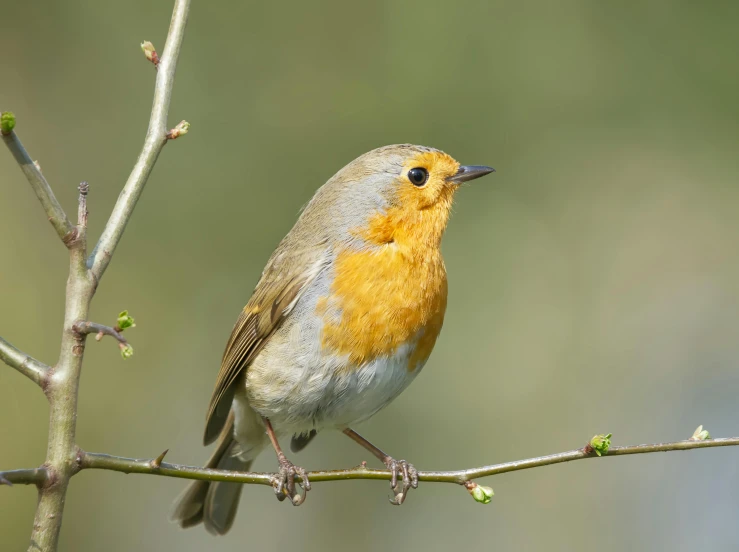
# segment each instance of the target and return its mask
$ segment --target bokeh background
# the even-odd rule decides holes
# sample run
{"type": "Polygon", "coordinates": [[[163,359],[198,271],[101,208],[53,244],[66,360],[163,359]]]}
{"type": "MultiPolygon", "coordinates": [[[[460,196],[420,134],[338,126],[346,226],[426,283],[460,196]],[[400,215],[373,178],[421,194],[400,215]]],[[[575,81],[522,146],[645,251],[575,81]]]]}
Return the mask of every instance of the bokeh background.
{"type": "MultiPolygon", "coordinates": [[[[227,336],[271,252],[317,187],[355,156],[380,145],[411,141],[444,149],[465,163],[494,165],[498,172],[461,190],[444,245],[451,286],[445,328],[424,374],[397,401],[359,429],[380,446],[424,469],[457,469],[581,447],[594,433],[613,432],[616,445],[687,438],[701,422],[716,436],[739,435],[739,187],[739,75],[736,70],[738,3],[653,0],[612,4],[582,0],[511,2],[392,1],[367,3],[282,1],[194,3],[179,65],[170,120],[192,122],[191,134],[166,147],[95,299],[93,318],[109,324],[121,309],[130,309],[139,326],[129,334],[137,354],[124,362],[110,340],[88,346],[80,392],[79,445],[88,450],[138,457],[153,457],[169,447],[169,461],[200,465],[209,453],[200,446],[205,411],[227,336]]],[[[454,485],[422,484],[402,508],[390,507],[385,482],[318,483],[303,508],[277,503],[268,487],[246,487],[235,529],[216,540],[200,529],[182,531],[167,522],[168,506],[185,484],[179,479],[86,471],[72,481],[60,545],[63,551],[177,550],[181,551],[462,549],[521,550],[727,550],[739,547],[739,449],[716,449],[579,462],[500,476],[485,481],[497,492],[490,506],[481,506],[454,485]]],[[[0,109],[16,112],[20,136],[70,213],[75,211],[77,182],[90,181],[90,235],[98,236],[141,146],[149,115],[155,73],[138,48],[144,38],[162,48],[170,17],[171,2],[0,1],[0,109]]],[[[62,316],[67,258],[11,155],[1,151],[0,167],[0,335],[46,362],[55,362],[62,316]]],[[[0,466],[5,469],[38,465],[45,455],[47,408],[42,394],[15,371],[0,368],[0,466]]],[[[0,488],[0,550],[22,550],[26,547],[36,499],[32,487],[0,488]]],[[[372,458],[346,438],[326,432],[296,459],[309,469],[347,467],[372,458]]],[[[276,462],[266,453],[254,468],[272,471],[276,462]]]]}

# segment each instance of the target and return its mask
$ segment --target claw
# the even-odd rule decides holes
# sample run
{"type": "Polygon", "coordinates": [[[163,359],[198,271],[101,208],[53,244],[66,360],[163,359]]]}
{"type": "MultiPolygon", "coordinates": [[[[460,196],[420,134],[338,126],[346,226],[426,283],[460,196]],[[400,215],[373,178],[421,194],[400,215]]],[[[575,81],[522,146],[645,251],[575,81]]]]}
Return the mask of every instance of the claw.
{"type": "Polygon", "coordinates": [[[306,470],[290,462],[283,454],[278,457],[280,468],[276,476],[273,481],[273,488],[276,496],[279,501],[283,501],[288,497],[294,506],[299,506],[305,501],[306,494],[311,488],[306,470]],[[296,492],[296,475],[300,480],[299,484],[303,490],[302,494],[296,492]]]}
{"type": "Polygon", "coordinates": [[[394,494],[394,498],[390,499],[390,503],[394,505],[402,505],[406,498],[409,490],[418,487],[418,471],[414,466],[405,460],[398,460],[388,457],[384,462],[387,467],[391,472],[391,488],[394,494]],[[402,487],[398,490],[398,482],[399,476],[402,482],[402,487]]]}

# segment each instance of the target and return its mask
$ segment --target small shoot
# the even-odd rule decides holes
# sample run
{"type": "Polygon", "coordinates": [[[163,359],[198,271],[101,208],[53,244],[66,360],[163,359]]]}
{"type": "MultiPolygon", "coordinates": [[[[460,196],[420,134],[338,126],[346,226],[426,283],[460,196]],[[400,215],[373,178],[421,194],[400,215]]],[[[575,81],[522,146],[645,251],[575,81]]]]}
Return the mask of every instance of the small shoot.
{"type": "Polygon", "coordinates": [[[609,449],[611,445],[611,440],[612,434],[610,433],[608,434],[600,434],[593,436],[589,443],[589,446],[599,457],[607,454],[609,449]]]}

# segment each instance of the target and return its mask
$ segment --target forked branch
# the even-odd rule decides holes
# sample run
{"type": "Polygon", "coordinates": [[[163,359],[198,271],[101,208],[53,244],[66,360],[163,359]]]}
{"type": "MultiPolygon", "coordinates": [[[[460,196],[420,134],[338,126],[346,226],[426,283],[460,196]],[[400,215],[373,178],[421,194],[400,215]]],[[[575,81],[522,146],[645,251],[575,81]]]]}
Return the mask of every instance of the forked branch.
{"type": "MultiPolygon", "coordinates": [[[[182,43],[191,0],[175,0],[171,24],[157,73],[151,117],[143,148],[96,247],[91,256],[87,257],[87,183],[82,183],[79,188],[78,222],[75,227],[68,219],[39,168],[31,159],[14,132],[15,118],[11,112],[0,113],[0,134],[22,169],[43,207],[52,225],[69,250],[70,259],[60,356],[53,370],[0,339],[0,359],[42,386],[49,401],[49,427],[46,461],[41,468],[34,470],[17,470],[0,473],[0,483],[35,483],[39,488],[39,498],[33,523],[29,550],[36,552],[54,552],[57,548],[69,480],[79,470],[75,463],[78,390],[87,333],[93,332],[113,335],[119,342],[124,359],[132,355],[132,350],[119,333],[125,327],[109,328],[88,322],[90,303],[163,146],[173,135],[168,134],[167,119],[177,62],[182,43]]],[[[174,128],[181,135],[187,132],[186,123],[174,128]]]]}

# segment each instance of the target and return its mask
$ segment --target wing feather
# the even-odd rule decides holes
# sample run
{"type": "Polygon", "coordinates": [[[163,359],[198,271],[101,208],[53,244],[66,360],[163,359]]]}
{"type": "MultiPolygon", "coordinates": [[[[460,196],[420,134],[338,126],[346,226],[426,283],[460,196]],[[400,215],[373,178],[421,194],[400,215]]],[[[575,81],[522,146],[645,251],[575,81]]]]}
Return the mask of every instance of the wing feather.
{"type": "Polygon", "coordinates": [[[251,298],[239,315],[225,349],[220,369],[208,409],[204,439],[206,445],[214,441],[224,427],[231,408],[238,378],[242,375],[267,342],[270,337],[290,313],[305,289],[327,265],[327,251],[323,242],[319,247],[290,256],[279,254],[279,248],[275,255],[280,261],[280,267],[274,266],[274,261],[268,264],[251,298]]]}

